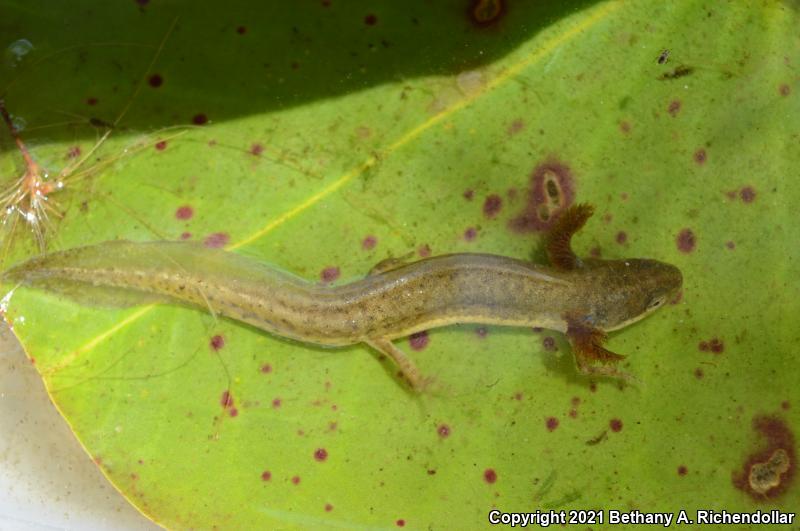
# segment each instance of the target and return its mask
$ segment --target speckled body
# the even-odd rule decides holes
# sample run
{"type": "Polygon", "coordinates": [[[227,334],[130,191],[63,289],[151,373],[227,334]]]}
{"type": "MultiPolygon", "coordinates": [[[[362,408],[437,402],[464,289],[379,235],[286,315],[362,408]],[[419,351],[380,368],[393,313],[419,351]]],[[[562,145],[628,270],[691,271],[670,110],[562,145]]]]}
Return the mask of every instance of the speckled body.
{"type": "Polygon", "coordinates": [[[36,286],[71,286],[84,291],[87,285],[128,290],[160,296],[212,310],[216,314],[247,323],[274,334],[309,343],[335,346],[362,343],[372,338],[393,339],[427,329],[457,323],[473,323],[535,327],[566,331],[569,321],[578,321],[606,332],[626,325],[652,312],[653,300],[660,300],[656,307],[680,285],[680,272],[672,266],[651,260],[604,261],[588,259],[579,270],[564,271],[500,256],[481,254],[454,254],[425,259],[339,286],[314,284],[241,255],[182,242],[137,243],[117,241],[45,255],[6,271],[5,278],[36,286]]]}

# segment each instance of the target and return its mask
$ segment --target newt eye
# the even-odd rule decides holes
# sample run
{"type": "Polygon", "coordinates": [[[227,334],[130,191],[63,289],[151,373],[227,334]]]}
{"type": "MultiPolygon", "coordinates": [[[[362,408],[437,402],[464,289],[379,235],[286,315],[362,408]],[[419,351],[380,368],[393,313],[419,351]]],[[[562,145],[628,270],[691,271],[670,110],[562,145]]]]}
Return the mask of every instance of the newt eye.
{"type": "Polygon", "coordinates": [[[648,303],[646,309],[648,310],[652,310],[657,308],[662,305],[665,300],[666,299],[662,296],[653,299],[648,303]]]}

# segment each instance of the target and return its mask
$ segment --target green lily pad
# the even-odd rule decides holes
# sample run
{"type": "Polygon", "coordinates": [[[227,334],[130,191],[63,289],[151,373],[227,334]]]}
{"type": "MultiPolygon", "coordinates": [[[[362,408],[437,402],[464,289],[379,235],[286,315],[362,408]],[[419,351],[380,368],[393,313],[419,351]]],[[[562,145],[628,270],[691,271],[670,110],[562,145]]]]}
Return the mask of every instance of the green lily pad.
{"type": "MultiPolygon", "coordinates": [[[[415,396],[395,377],[395,368],[363,347],[325,350],[292,343],[199,310],[165,305],[123,309],[94,307],[21,287],[5,303],[5,315],[43,378],[53,401],[108,479],[145,515],[169,528],[475,528],[487,525],[489,511],[577,510],[676,511],[791,509],[797,504],[795,429],[798,423],[797,321],[799,310],[795,170],[798,164],[800,38],[796,3],[609,2],[545,8],[528,1],[344,2],[321,0],[287,8],[276,3],[257,12],[245,1],[189,7],[143,1],[114,5],[72,1],[67,7],[3,1],[1,95],[35,161],[48,171],[46,247],[53,251],[113,239],[186,239],[227,246],[315,281],[347,282],[389,256],[482,252],[537,259],[549,212],[575,200],[592,203],[598,212],[575,242],[582,255],[653,257],[680,266],[686,280],[682,298],[653,317],[611,336],[610,349],[629,355],[624,368],[644,383],[633,388],[578,376],[566,341],[549,331],[467,326],[442,328],[399,343],[438,384],[437,391],[415,396]]],[[[5,211],[4,267],[39,253],[30,225],[17,211],[5,211]]],[[[9,188],[25,170],[23,157],[4,129],[0,174],[9,188]]]]}

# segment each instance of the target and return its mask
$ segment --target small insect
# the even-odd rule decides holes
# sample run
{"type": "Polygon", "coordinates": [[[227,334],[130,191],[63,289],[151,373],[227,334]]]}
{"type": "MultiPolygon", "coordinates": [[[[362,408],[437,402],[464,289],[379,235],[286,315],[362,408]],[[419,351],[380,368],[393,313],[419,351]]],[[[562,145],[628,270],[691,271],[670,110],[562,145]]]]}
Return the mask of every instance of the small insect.
{"type": "Polygon", "coordinates": [[[665,73],[658,77],[659,80],[671,80],[678,79],[685,76],[692,74],[695,68],[689,66],[683,65],[679,65],[674,70],[665,73]]]}
{"type": "Polygon", "coordinates": [[[662,65],[668,62],[668,61],[670,54],[670,50],[668,49],[664,49],[660,54],[657,59],[657,63],[662,65]]]}

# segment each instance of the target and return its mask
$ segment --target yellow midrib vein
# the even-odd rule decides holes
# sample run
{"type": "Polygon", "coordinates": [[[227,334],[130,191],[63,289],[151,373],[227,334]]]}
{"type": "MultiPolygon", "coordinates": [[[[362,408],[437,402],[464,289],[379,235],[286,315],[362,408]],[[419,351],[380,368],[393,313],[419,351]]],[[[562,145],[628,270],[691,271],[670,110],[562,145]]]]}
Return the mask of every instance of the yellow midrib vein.
{"type": "MultiPolygon", "coordinates": [[[[548,40],[535,51],[518,62],[503,70],[489,81],[482,89],[466,96],[408,131],[382,151],[379,156],[373,155],[297,205],[272,220],[260,229],[242,240],[227,247],[228,250],[234,250],[254,242],[334,193],[373,166],[401,148],[441,121],[466,107],[482,96],[496,89],[523,70],[575,36],[601,21],[621,6],[621,0],[601,5],[583,20],[548,40]]],[[[139,309],[111,328],[97,335],[83,345],[62,358],[58,363],[44,370],[43,373],[52,375],[72,363],[79,357],[88,352],[123,328],[147,314],[158,305],[150,305],[139,309]]]]}

